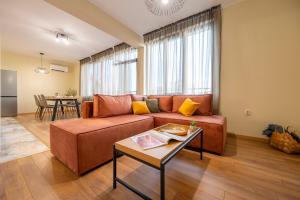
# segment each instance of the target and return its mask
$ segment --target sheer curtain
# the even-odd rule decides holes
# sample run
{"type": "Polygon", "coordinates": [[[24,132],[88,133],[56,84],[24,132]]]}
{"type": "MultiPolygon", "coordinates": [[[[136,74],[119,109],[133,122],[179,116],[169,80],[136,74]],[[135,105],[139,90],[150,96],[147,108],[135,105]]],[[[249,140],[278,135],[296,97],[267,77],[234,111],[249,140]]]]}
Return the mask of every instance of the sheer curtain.
{"type": "Polygon", "coordinates": [[[81,62],[81,71],[80,75],[81,79],[80,81],[81,83],[80,92],[82,96],[91,96],[91,93],[92,95],[94,90],[93,87],[93,73],[94,75],[93,68],[93,63],[92,63],[88,61],[84,62],[81,62]]]}
{"type": "Polygon", "coordinates": [[[213,46],[212,37],[212,25],[209,23],[203,25],[199,24],[189,28],[184,32],[184,36],[185,44],[184,49],[185,59],[183,63],[184,75],[184,80],[187,80],[184,82],[183,93],[186,94],[208,94],[212,93],[212,44],[213,46]]]}
{"type": "Polygon", "coordinates": [[[182,89],[182,67],[181,67],[183,59],[182,42],[182,37],[175,36],[162,40],[157,40],[147,44],[146,47],[146,54],[145,77],[145,90],[147,94],[171,94],[180,93],[182,89]]]}
{"type": "Polygon", "coordinates": [[[144,35],[145,45],[146,43],[145,54],[145,80],[144,89],[147,94],[213,94],[215,114],[218,112],[219,96],[220,44],[221,12],[220,5],[205,11],[144,35]]]}
{"type": "Polygon", "coordinates": [[[81,61],[81,96],[91,96],[94,94],[117,95],[132,93],[136,93],[136,76],[137,50],[134,48],[132,48],[126,44],[120,44],[122,45],[115,46],[114,49],[109,49],[105,51],[95,55],[89,60],[85,59],[81,61]]]}

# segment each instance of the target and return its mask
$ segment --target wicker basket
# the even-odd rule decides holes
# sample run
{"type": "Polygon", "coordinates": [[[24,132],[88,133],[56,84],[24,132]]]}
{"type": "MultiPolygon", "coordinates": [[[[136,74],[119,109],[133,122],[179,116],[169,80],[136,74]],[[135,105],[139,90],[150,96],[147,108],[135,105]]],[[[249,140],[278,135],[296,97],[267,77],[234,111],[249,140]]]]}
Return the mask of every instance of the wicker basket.
{"type": "Polygon", "coordinates": [[[282,133],[274,132],[271,137],[270,141],[270,145],[286,153],[290,153],[288,154],[295,153],[300,153],[300,144],[295,140],[293,138],[289,133],[282,133]]]}

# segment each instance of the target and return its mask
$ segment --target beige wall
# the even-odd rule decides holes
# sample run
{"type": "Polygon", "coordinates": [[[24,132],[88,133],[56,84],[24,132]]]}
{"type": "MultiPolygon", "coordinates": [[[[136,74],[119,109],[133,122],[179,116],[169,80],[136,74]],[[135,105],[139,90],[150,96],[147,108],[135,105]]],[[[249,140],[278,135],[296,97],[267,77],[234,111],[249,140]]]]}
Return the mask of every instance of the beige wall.
{"type": "Polygon", "coordinates": [[[6,69],[13,70],[17,71],[17,77],[18,82],[17,86],[18,94],[18,113],[27,113],[34,112],[36,108],[33,96],[34,94],[38,94],[53,95],[57,92],[64,94],[68,88],[73,88],[78,90],[79,86],[79,63],[68,63],[59,61],[43,60],[44,66],[50,67],[49,66],[50,63],[64,65],[69,67],[69,73],[56,72],[52,71],[48,74],[38,74],[33,71],[38,66],[40,66],[40,57],[33,57],[22,55],[6,52],[1,52],[1,69],[6,69]]]}
{"type": "Polygon", "coordinates": [[[268,123],[277,123],[285,125],[291,125],[300,131],[300,23],[300,0],[246,0],[237,4],[224,8],[223,13],[222,46],[221,99],[221,113],[228,118],[228,131],[234,133],[255,136],[261,136],[261,131],[265,128],[268,123]],[[245,116],[244,109],[250,109],[252,116],[245,116]]]}

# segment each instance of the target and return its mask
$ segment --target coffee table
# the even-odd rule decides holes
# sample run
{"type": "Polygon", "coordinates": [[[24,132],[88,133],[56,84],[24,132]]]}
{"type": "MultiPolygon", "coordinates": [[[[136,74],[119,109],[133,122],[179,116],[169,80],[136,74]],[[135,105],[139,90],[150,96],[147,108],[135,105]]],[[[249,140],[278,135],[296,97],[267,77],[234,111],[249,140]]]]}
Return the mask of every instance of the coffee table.
{"type": "MultiPolygon", "coordinates": [[[[117,158],[118,154],[122,154],[141,162],[156,169],[160,171],[160,199],[163,200],[165,199],[165,165],[181,150],[190,142],[194,139],[200,134],[200,158],[202,161],[203,147],[203,130],[200,128],[194,128],[194,130],[189,132],[186,138],[183,142],[175,141],[174,140],[170,141],[168,145],[166,145],[150,149],[144,150],[130,138],[125,139],[117,142],[113,145],[113,189],[116,189],[117,182],[123,185],[127,188],[135,193],[139,196],[144,199],[152,199],[146,195],[127,183],[121,179],[117,177],[117,158]]],[[[189,128],[188,126],[176,124],[171,124],[172,125],[183,127],[187,129],[189,128]]],[[[170,124],[165,125],[160,127],[155,128],[154,130],[158,130],[170,124]]],[[[139,134],[140,135],[145,134],[146,132],[139,134]]]]}

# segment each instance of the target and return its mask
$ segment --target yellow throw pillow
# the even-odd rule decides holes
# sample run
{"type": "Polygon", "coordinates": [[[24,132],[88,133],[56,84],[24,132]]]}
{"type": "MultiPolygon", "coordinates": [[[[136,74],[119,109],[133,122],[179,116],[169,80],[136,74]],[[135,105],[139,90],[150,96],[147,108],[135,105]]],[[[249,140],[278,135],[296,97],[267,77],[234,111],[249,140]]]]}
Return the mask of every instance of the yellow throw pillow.
{"type": "Polygon", "coordinates": [[[133,101],[132,104],[134,114],[138,115],[145,114],[149,114],[150,112],[145,101],[133,101]]]}
{"type": "Polygon", "coordinates": [[[191,100],[192,99],[189,98],[185,99],[185,100],[180,107],[178,111],[180,111],[178,112],[185,116],[192,116],[195,111],[199,108],[200,104],[191,100]]]}

